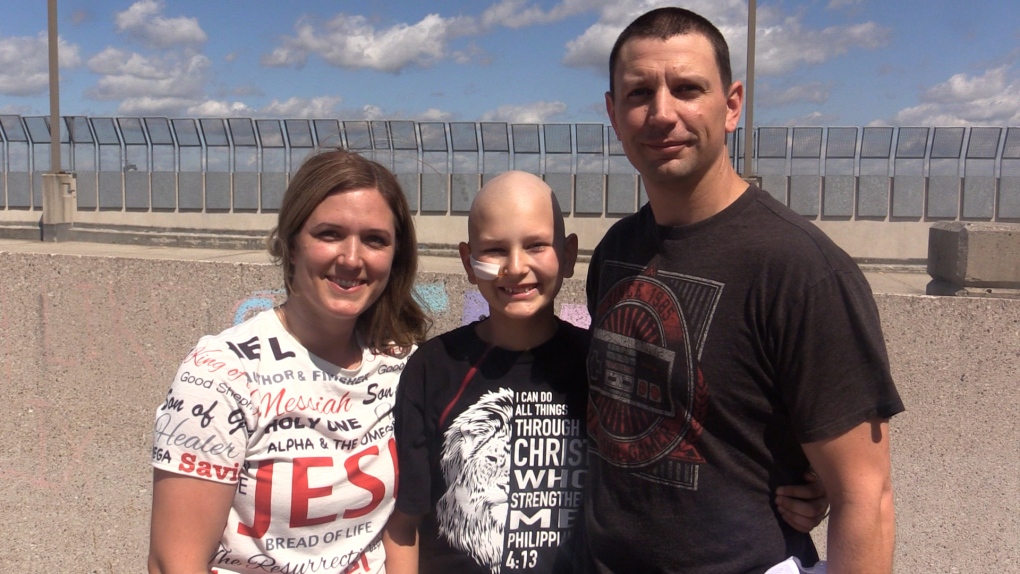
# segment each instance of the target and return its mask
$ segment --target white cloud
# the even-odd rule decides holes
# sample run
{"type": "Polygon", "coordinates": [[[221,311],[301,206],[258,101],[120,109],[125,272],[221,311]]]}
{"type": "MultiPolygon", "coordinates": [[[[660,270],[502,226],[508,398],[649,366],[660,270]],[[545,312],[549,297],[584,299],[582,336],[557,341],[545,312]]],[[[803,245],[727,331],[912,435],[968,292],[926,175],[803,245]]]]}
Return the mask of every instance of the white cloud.
{"type": "Polygon", "coordinates": [[[626,25],[620,25],[600,22],[591,26],[581,35],[569,41],[566,46],[566,52],[563,59],[565,65],[575,67],[591,67],[608,74],[608,64],[609,56],[616,38],[626,25]]]}
{"type": "Polygon", "coordinates": [[[262,64],[268,66],[303,66],[310,54],[316,54],[328,63],[339,67],[353,69],[366,68],[389,72],[397,72],[411,65],[427,67],[447,56],[447,43],[453,38],[471,33],[477,28],[472,18],[443,18],[433,13],[414,24],[399,24],[378,31],[365,17],[339,14],[322,25],[308,17],[303,17],[295,27],[295,36],[282,38],[282,45],[261,57],[262,64]]]}
{"type": "Polygon", "coordinates": [[[1015,65],[1007,64],[985,71],[981,76],[954,75],[947,80],[926,90],[920,96],[921,104],[898,111],[892,123],[899,125],[935,126],[1014,125],[1020,122],[1020,71],[1015,69],[1015,65]]]}
{"type": "Polygon", "coordinates": [[[343,98],[328,96],[320,96],[322,97],[304,98],[293,97],[281,102],[275,99],[267,105],[259,109],[258,115],[265,117],[284,118],[314,118],[333,117],[343,98]]]}
{"type": "MultiPolygon", "coordinates": [[[[756,73],[762,75],[781,75],[804,65],[819,64],[857,49],[874,49],[887,45],[891,36],[891,30],[872,22],[868,22],[822,29],[812,29],[805,26],[800,16],[782,16],[776,8],[759,6],[757,13],[756,54],[756,73]]],[[[567,43],[563,64],[574,67],[591,67],[604,74],[608,71],[608,57],[617,36],[634,18],[651,9],[673,3],[644,0],[622,0],[617,2],[604,3],[600,10],[599,20],[580,35],[567,43]]],[[[747,38],[747,3],[743,0],[692,0],[684,6],[708,18],[721,30],[729,45],[734,78],[744,76],[747,38]]]]}
{"type": "MultiPolygon", "coordinates": [[[[580,35],[567,43],[563,64],[574,67],[590,67],[607,74],[609,54],[618,35],[635,18],[648,11],[656,8],[676,5],[676,3],[660,0],[621,0],[613,1],[601,0],[596,3],[599,11],[599,20],[580,35]]],[[[697,12],[711,21],[725,34],[732,53],[735,43],[729,28],[731,24],[738,30],[746,27],[747,3],[743,0],[691,0],[684,4],[684,8],[697,12]]]]}
{"type": "Polygon", "coordinates": [[[823,127],[832,125],[839,120],[838,116],[831,114],[826,114],[816,111],[797,117],[789,118],[782,124],[789,127],[819,126],[823,127]]]}
{"type": "Polygon", "coordinates": [[[245,86],[240,86],[234,87],[228,90],[222,90],[218,92],[218,95],[227,94],[234,96],[252,96],[259,97],[267,95],[261,87],[252,85],[247,85],[245,86]]]}
{"type": "Polygon", "coordinates": [[[856,8],[864,5],[865,0],[829,0],[829,3],[825,7],[831,10],[839,10],[845,8],[856,8]]]}
{"type": "Polygon", "coordinates": [[[379,106],[373,105],[365,105],[362,109],[361,119],[370,120],[378,120],[387,117],[379,106]]]}
{"type": "Polygon", "coordinates": [[[805,29],[797,17],[789,17],[780,22],[769,25],[759,31],[756,48],[756,73],[768,75],[778,75],[790,72],[805,64],[811,65],[820,64],[856,49],[877,49],[888,44],[891,37],[891,30],[872,22],[868,22],[846,26],[836,26],[819,30],[805,29]]]}
{"type": "Polygon", "coordinates": [[[818,82],[806,83],[808,84],[793,85],[783,84],[784,88],[778,90],[771,84],[762,85],[755,94],[756,104],[772,107],[800,103],[823,104],[828,101],[832,91],[832,85],[818,82]]]}
{"type": "Polygon", "coordinates": [[[828,9],[832,10],[844,8],[861,5],[864,0],[830,0],[827,6],[828,9]]]}
{"type": "Polygon", "coordinates": [[[426,67],[447,59],[459,64],[474,62],[487,63],[488,56],[474,44],[464,49],[452,49],[449,44],[456,38],[483,34],[496,27],[518,28],[553,23],[577,14],[616,4],[611,0],[565,0],[547,10],[526,0],[499,0],[477,17],[463,16],[444,18],[437,14],[429,14],[416,23],[400,23],[379,30],[362,16],[339,13],[324,24],[309,16],[302,17],[295,25],[295,35],[282,37],[280,44],[261,57],[261,64],[272,67],[303,66],[313,53],[334,66],[352,69],[372,69],[395,73],[412,66],[426,67]]]}
{"type": "Polygon", "coordinates": [[[32,107],[27,105],[18,105],[10,104],[8,105],[0,106],[0,114],[7,115],[31,115],[33,112],[32,107]]]}
{"type": "MultiPolygon", "coordinates": [[[[118,69],[106,69],[116,58],[116,50],[109,48],[89,62],[107,74],[88,95],[95,99],[120,101],[116,113],[129,116],[174,115],[202,117],[240,117],[307,118],[336,117],[341,98],[332,95],[308,98],[293,97],[282,101],[276,98],[260,108],[243,101],[209,98],[204,91],[209,61],[204,56],[196,55],[187,62],[146,58],[137,54],[128,55],[118,69]]],[[[260,95],[256,90],[236,90],[234,95],[260,95]]],[[[375,108],[376,117],[381,116],[381,110],[375,108]]],[[[371,113],[362,109],[363,114],[371,113]]]]}
{"type": "Polygon", "coordinates": [[[196,117],[248,117],[254,115],[252,109],[245,104],[240,102],[230,102],[211,100],[192,105],[185,110],[185,115],[196,117]]]}
{"type": "Polygon", "coordinates": [[[117,13],[115,19],[119,31],[126,32],[132,37],[146,45],[159,48],[165,48],[177,45],[192,45],[204,43],[208,37],[198,23],[196,18],[181,17],[169,18],[162,15],[165,3],[155,0],[138,0],[125,11],[117,13]]]}
{"type": "Polygon", "coordinates": [[[922,99],[935,103],[943,103],[950,104],[980,99],[1015,88],[1008,76],[1010,65],[1004,65],[997,68],[987,70],[982,76],[972,77],[962,73],[954,75],[944,82],[930,88],[922,95],[922,99]]]}
{"type": "Polygon", "coordinates": [[[465,49],[451,51],[448,56],[450,60],[458,64],[467,64],[474,62],[483,65],[488,65],[493,60],[481,47],[474,43],[470,43],[465,49]]]}
{"type": "MultiPolygon", "coordinates": [[[[44,32],[34,37],[24,36],[0,38],[0,94],[15,96],[36,96],[47,92],[49,79],[48,58],[48,37],[44,32]]],[[[81,65],[80,49],[78,45],[69,43],[62,38],[58,38],[58,46],[60,67],[66,69],[74,68],[81,65]]]]}
{"type": "Polygon", "coordinates": [[[199,46],[208,39],[195,17],[167,17],[163,15],[165,5],[162,0],[137,0],[124,11],[116,13],[115,20],[118,32],[152,50],[150,54],[135,52],[125,48],[108,47],[91,57],[87,63],[89,70],[100,76],[93,86],[85,90],[84,96],[96,100],[118,102],[116,113],[126,115],[180,115],[190,113],[208,115],[216,111],[228,111],[235,115],[248,108],[245,104],[220,101],[210,98],[206,90],[211,80],[212,61],[199,51],[199,46]]]}
{"type": "Polygon", "coordinates": [[[576,14],[586,12],[601,3],[588,0],[566,0],[546,11],[539,6],[528,4],[528,0],[501,0],[484,11],[480,19],[483,27],[488,28],[502,26],[515,29],[535,25],[554,23],[576,14]]]}
{"type": "Polygon", "coordinates": [[[208,58],[200,54],[181,54],[169,53],[162,57],[148,57],[135,53],[128,53],[115,48],[107,48],[89,60],[88,65],[90,70],[102,76],[93,87],[86,90],[85,95],[89,98],[106,101],[120,101],[118,113],[134,115],[164,113],[177,113],[204,100],[205,86],[211,63],[208,58]]]}
{"type": "Polygon", "coordinates": [[[543,123],[564,113],[568,107],[562,102],[548,102],[540,101],[522,105],[506,105],[484,113],[480,121],[486,122],[491,121],[499,121],[513,123],[543,123]]]}
{"type": "Polygon", "coordinates": [[[80,9],[72,12],[70,19],[73,25],[80,25],[93,19],[93,15],[89,11],[80,9]]]}
{"type": "Polygon", "coordinates": [[[431,108],[417,115],[416,119],[420,121],[451,121],[456,117],[453,113],[435,108],[431,108]]]}
{"type": "Polygon", "coordinates": [[[117,107],[117,114],[125,116],[179,115],[183,115],[184,111],[196,101],[192,98],[173,96],[138,96],[123,99],[117,107]]]}
{"type": "Polygon", "coordinates": [[[305,119],[337,117],[337,105],[342,101],[340,97],[323,96],[310,98],[290,98],[284,101],[274,100],[262,107],[257,108],[243,102],[210,99],[191,105],[184,110],[185,115],[199,117],[245,117],[264,118],[305,119]]]}

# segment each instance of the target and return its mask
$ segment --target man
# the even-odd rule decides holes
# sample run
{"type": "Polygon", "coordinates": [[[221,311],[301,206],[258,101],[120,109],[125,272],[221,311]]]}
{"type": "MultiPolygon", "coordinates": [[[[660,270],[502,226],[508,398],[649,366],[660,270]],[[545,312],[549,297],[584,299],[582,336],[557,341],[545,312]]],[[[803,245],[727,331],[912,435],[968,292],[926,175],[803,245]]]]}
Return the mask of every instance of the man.
{"type": "Polygon", "coordinates": [[[904,409],[892,381],[876,308],[868,284],[854,262],[814,226],[739,177],[729,163],[725,137],[738,126],[744,87],[731,79],[728,49],[720,31],[701,16],[679,8],[661,8],[639,17],[619,36],[611,55],[607,112],[626,154],[643,178],[650,203],[612,228],[593,253],[587,285],[593,340],[588,359],[590,390],[588,430],[591,449],[586,519],[592,561],[596,572],[761,573],[792,554],[808,566],[818,559],[809,536],[793,530],[779,518],[771,492],[777,485],[795,482],[811,466],[823,482],[832,506],[828,530],[827,556],[829,573],[891,572],[894,531],[887,418],[904,409]]]}

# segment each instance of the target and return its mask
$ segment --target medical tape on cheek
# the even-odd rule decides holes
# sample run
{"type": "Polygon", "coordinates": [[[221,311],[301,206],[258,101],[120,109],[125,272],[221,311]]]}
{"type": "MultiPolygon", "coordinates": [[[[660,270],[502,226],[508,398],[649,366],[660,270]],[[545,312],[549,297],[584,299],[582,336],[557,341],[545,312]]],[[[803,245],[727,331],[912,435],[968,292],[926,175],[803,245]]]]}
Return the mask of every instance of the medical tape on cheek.
{"type": "Polygon", "coordinates": [[[490,281],[498,279],[500,277],[501,265],[494,263],[482,262],[475,259],[472,254],[470,257],[470,263],[475,275],[478,279],[490,281]]]}

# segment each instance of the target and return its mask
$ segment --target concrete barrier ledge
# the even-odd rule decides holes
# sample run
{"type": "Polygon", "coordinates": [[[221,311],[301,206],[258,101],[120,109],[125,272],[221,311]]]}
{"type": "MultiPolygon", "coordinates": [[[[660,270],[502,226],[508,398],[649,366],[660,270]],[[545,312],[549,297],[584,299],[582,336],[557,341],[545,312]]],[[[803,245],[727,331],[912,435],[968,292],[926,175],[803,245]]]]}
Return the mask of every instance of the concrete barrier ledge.
{"type": "Polygon", "coordinates": [[[1017,297],[1020,293],[1020,224],[1010,223],[959,222],[960,221],[934,223],[929,231],[928,272],[934,280],[929,284],[928,295],[958,295],[1008,297],[1017,297]]]}
{"type": "MultiPolygon", "coordinates": [[[[52,254],[43,250],[60,244],[34,244],[35,252],[0,252],[0,393],[6,406],[0,421],[0,506],[6,511],[0,525],[0,571],[26,574],[60,572],[143,572],[147,550],[151,478],[151,422],[180,360],[201,335],[221,330],[282,299],[279,269],[266,263],[264,253],[222,255],[231,260],[111,255],[52,254]]],[[[1020,367],[1020,300],[877,294],[877,298],[895,378],[908,410],[891,422],[897,518],[896,572],[968,572],[978,568],[1020,574],[1020,410],[1016,374],[1020,367]]],[[[451,329],[485,312],[476,291],[465,279],[457,261],[445,261],[447,272],[425,271],[417,277],[419,292],[435,320],[435,331],[451,329]]],[[[559,302],[559,315],[578,323],[585,321],[583,278],[566,280],[559,302]]]]}

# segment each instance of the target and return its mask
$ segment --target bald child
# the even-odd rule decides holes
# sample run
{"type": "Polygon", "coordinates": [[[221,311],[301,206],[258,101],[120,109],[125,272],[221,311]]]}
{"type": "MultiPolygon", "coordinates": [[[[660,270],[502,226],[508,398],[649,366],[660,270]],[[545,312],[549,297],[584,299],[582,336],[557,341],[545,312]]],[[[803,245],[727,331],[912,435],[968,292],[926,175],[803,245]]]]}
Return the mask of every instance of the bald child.
{"type": "Polygon", "coordinates": [[[564,278],[572,276],[577,252],[577,236],[565,234],[562,213],[551,188],[533,174],[513,171],[494,178],[480,190],[469,213],[469,239],[459,247],[467,277],[489,304],[489,316],[425,342],[411,358],[402,374],[394,413],[399,470],[396,510],[384,534],[387,573],[421,573],[572,572],[571,557],[583,555],[572,550],[574,525],[579,521],[586,466],[585,429],[587,332],[556,318],[553,305],[564,278]]]}

